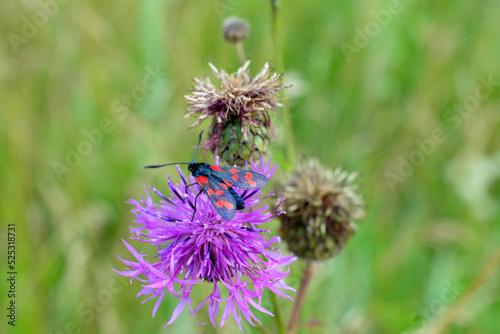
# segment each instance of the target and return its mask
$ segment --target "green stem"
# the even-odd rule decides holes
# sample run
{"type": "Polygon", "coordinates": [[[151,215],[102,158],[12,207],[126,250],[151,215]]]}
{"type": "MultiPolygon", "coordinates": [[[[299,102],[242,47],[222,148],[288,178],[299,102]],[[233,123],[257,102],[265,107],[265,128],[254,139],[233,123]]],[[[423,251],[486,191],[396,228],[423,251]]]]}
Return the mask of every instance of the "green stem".
{"type": "Polygon", "coordinates": [[[272,35],[275,55],[277,68],[278,71],[284,71],[284,65],[283,54],[281,44],[281,28],[279,20],[279,14],[280,0],[271,0],[272,16],[272,35]]]}
{"type": "MultiPolygon", "coordinates": [[[[279,16],[280,0],[270,0],[271,4],[272,12],[272,35],[274,47],[274,51],[276,60],[277,71],[283,74],[284,70],[284,60],[281,43],[281,38],[279,16]]],[[[294,145],[292,128],[290,118],[290,114],[289,109],[286,103],[283,108],[283,116],[285,131],[286,148],[286,152],[288,160],[288,163],[293,165],[295,161],[295,149],[294,145]]],[[[287,99],[283,90],[281,94],[282,99],[287,99]]]]}
{"type": "Polygon", "coordinates": [[[314,265],[311,261],[306,261],[306,266],[301,282],[298,293],[297,299],[294,305],[294,308],[288,325],[287,332],[289,334],[293,334],[297,331],[299,319],[303,304],[310,281],[314,272],[314,265]]]}
{"type": "Polygon", "coordinates": [[[271,298],[273,305],[275,317],[276,324],[278,328],[278,333],[283,334],[285,334],[285,328],[283,320],[281,314],[281,310],[279,304],[278,305],[276,294],[272,293],[271,294],[271,298]]]}
{"type": "Polygon", "coordinates": [[[242,66],[245,64],[246,60],[246,56],[244,50],[243,43],[240,41],[235,44],[235,45],[241,66],[242,66]]]}

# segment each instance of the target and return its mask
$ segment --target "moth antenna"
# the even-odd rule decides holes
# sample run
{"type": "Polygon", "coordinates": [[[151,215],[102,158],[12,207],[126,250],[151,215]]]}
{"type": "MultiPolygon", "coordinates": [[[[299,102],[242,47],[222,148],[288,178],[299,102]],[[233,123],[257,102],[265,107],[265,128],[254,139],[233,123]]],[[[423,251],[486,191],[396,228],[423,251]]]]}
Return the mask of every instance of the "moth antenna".
{"type": "Polygon", "coordinates": [[[188,163],[184,163],[181,162],[177,163],[170,163],[158,165],[149,165],[143,167],[145,168],[158,168],[171,165],[182,164],[190,164],[188,163]]]}
{"type": "Polygon", "coordinates": [[[202,130],[199,135],[199,139],[196,149],[192,162],[194,162],[195,158],[197,154],[197,152],[199,148],[201,142],[203,130],[202,130]]]}

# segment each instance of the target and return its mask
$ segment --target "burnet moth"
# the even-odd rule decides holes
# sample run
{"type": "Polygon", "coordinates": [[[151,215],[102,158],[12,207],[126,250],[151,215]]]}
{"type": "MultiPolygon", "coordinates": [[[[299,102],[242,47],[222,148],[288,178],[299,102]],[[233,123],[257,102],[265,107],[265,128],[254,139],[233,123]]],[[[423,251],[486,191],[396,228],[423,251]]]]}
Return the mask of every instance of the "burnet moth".
{"type": "Polygon", "coordinates": [[[203,192],[207,195],[216,210],[223,219],[230,220],[234,217],[236,210],[243,210],[245,206],[244,202],[240,196],[236,193],[232,187],[237,187],[243,189],[257,189],[262,187],[269,181],[264,175],[246,170],[239,169],[232,167],[226,167],[205,163],[198,163],[194,162],[201,140],[203,131],[201,131],[193,160],[188,163],[171,163],[159,165],[148,165],[143,168],[157,168],[170,165],[181,164],[188,164],[188,170],[195,176],[196,182],[185,186],[187,187],[198,184],[200,189],[195,198],[195,208],[192,219],[193,221],[196,210],[196,202],[199,195],[203,192]]]}

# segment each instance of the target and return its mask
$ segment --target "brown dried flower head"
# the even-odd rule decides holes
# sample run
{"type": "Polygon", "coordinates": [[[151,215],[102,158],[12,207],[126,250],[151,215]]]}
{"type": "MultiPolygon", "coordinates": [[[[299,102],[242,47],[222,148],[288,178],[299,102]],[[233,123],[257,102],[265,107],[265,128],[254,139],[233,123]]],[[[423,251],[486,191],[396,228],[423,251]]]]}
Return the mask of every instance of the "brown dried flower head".
{"type": "Polygon", "coordinates": [[[274,136],[274,129],[270,116],[271,111],[276,112],[278,108],[282,106],[278,101],[279,92],[283,89],[282,76],[276,73],[272,74],[268,62],[255,77],[251,77],[249,71],[250,60],[248,61],[234,73],[229,74],[222,70],[218,70],[213,64],[209,63],[214,76],[219,80],[220,84],[215,86],[209,78],[204,79],[194,78],[196,84],[191,94],[185,96],[188,106],[186,117],[194,116],[199,118],[191,127],[195,127],[201,124],[205,119],[210,118],[211,122],[208,132],[209,136],[208,140],[203,146],[204,150],[209,150],[231,165],[235,164],[240,165],[252,158],[257,158],[266,151],[272,136],[274,136]]]}
{"type": "Polygon", "coordinates": [[[290,175],[285,183],[281,185],[278,194],[286,198],[282,205],[283,210],[287,213],[279,216],[281,223],[280,232],[292,252],[300,258],[311,260],[323,260],[337,255],[355,232],[356,227],[355,222],[364,219],[365,215],[363,202],[360,196],[356,194],[357,187],[351,184],[357,173],[348,173],[338,168],[334,171],[321,165],[318,159],[313,158],[298,164],[295,171],[290,175]]]}
{"type": "Polygon", "coordinates": [[[237,43],[243,41],[248,37],[249,31],[249,26],[247,22],[239,18],[235,17],[231,17],[226,19],[223,23],[222,34],[224,38],[227,42],[233,43],[237,43]]]}

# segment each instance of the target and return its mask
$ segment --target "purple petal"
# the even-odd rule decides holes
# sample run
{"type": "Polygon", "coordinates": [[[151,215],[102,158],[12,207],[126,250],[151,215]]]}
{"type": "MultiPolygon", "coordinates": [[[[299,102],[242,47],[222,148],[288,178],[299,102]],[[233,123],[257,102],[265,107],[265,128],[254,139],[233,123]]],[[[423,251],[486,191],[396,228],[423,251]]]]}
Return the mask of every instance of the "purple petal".
{"type": "Polygon", "coordinates": [[[171,324],[180,314],[184,308],[186,304],[187,300],[186,298],[183,298],[179,304],[177,306],[172,315],[172,316],[169,321],[164,327],[165,327],[171,324]]]}

